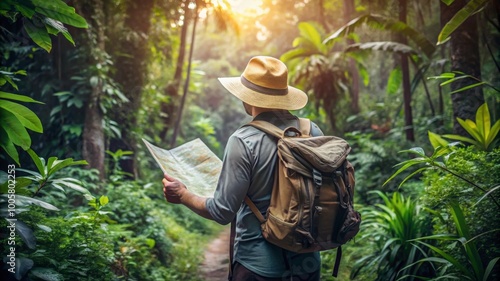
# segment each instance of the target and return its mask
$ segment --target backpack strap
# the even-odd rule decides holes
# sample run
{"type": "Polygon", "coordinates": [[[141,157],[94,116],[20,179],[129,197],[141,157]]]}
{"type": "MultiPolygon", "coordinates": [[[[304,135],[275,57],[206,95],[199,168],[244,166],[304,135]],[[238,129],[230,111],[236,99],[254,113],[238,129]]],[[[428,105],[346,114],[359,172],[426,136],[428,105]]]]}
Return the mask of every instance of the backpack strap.
{"type": "Polygon", "coordinates": [[[304,135],[310,136],[311,126],[311,122],[309,119],[305,118],[299,118],[299,128],[303,136],[304,135]]]}
{"type": "MultiPolygon", "coordinates": [[[[278,138],[282,138],[283,136],[283,132],[285,132],[273,124],[269,122],[261,120],[254,120],[247,124],[247,125],[255,127],[273,136],[278,138]]],[[[310,136],[311,128],[311,122],[309,119],[305,118],[299,118],[299,122],[298,122],[300,133],[305,136],[310,136]]]]}
{"type": "Polygon", "coordinates": [[[273,124],[269,122],[261,120],[254,120],[247,124],[248,125],[249,125],[259,129],[277,138],[282,138],[283,136],[283,130],[282,130],[273,124]]]}
{"type": "Polygon", "coordinates": [[[247,195],[244,200],[245,202],[250,208],[257,218],[261,224],[265,222],[266,220],[262,215],[257,207],[253,202],[247,195]]]}

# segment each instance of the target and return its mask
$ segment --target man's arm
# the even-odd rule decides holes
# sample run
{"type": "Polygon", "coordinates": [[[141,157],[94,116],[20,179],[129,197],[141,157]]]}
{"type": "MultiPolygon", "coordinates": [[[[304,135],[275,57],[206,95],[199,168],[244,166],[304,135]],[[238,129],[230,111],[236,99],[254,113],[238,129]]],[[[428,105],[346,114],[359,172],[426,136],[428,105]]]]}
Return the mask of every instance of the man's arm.
{"type": "Polygon", "coordinates": [[[185,185],[176,179],[172,177],[167,174],[165,174],[162,181],[164,186],[163,191],[164,191],[164,195],[168,202],[176,204],[183,204],[197,214],[203,217],[208,219],[213,220],[212,216],[211,216],[206,207],[206,199],[208,198],[198,196],[188,190],[185,185]]]}

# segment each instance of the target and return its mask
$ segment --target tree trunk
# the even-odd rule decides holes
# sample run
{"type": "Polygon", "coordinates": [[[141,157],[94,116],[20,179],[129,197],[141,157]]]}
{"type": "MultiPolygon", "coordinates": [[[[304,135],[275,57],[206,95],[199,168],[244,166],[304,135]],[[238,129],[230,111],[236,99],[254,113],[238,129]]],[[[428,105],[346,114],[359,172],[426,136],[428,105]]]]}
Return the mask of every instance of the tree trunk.
{"type": "Polygon", "coordinates": [[[191,68],[192,61],[192,57],[194,48],[196,29],[198,18],[198,7],[196,7],[193,16],[194,17],[193,22],[190,51],[188,61],[188,66],[186,78],[183,91],[183,94],[179,108],[175,127],[171,142],[170,143],[170,147],[174,147],[176,143],[177,138],[180,128],[182,117],[183,110],[185,103],[187,95],[189,85],[191,68]]]}
{"type": "MultiPolygon", "coordinates": [[[[92,90],[85,106],[85,114],[82,139],[83,139],[82,156],[89,164],[89,168],[96,168],[99,172],[99,177],[102,181],[106,176],[105,171],[105,143],[104,132],[102,124],[103,120],[103,114],[99,106],[99,102],[102,95],[102,82],[97,82],[96,85],[92,85],[92,90]]],[[[88,8],[83,10],[88,13],[85,18],[89,21],[90,27],[86,30],[87,34],[88,42],[93,42],[90,38],[95,38],[96,45],[89,47],[91,53],[101,53],[97,50],[105,50],[105,33],[103,0],[92,0],[88,8]]],[[[104,57],[96,55],[91,55],[91,60],[88,65],[94,65],[101,62],[104,57]]]]}
{"type": "MultiPolygon", "coordinates": [[[[121,126],[122,138],[112,140],[110,150],[115,151],[119,149],[131,151],[135,153],[137,149],[137,141],[133,132],[137,125],[136,116],[141,105],[141,96],[147,65],[147,36],[150,26],[150,20],[154,3],[154,0],[143,0],[139,2],[132,0],[127,1],[125,25],[129,32],[136,32],[139,36],[132,37],[135,39],[123,39],[120,43],[121,51],[129,56],[122,56],[116,60],[116,81],[122,86],[123,94],[129,99],[128,103],[124,104],[114,112],[116,120],[121,126]]],[[[123,170],[137,178],[138,174],[136,161],[136,157],[131,157],[130,159],[124,160],[120,163],[123,170]]]]}
{"type": "MultiPolygon", "coordinates": [[[[357,69],[355,60],[351,58],[349,61],[349,67],[352,80],[351,95],[351,109],[353,114],[356,114],[360,112],[359,105],[359,91],[360,87],[359,86],[360,80],[359,73],[357,69]]],[[[355,17],[355,5],[354,0],[344,0],[344,21],[346,24],[355,17]]],[[[347,41],[349,45],[354,43],[354,40],[348,39],[347,41]]]]}
{"type": "MultiPolygon", "coordinates": [[[[451,34],[450,43],[451,71],[459,71],[471,75],[479,79],[481,78],[481,70],[478,41],[478,32],[476,15],[470,17],[458,28],[451,34]]],[[[453,111],[454,125],[454,133],[464,136],[468,136],[468,133],[461,127],[456,118],[468,119],[475,120],[475,115],[477,110],[485,101],[481,87],[476,87],[471,89],[456,93],[451,95],[453,111]]],[[[444,26],[467,2],[463,0],[455,0],[449,7],[441,2],[441,25],[444,26]]],[[[460,79],[450,84],[453,91],[475,83],[474,79],[460,79]]]]}
{"type": "MultiPolygon", "coordinates": [[[[411,94],[410,75],[408,57],[406,54],[401,54],[401,61],[403,89],[404,112],[405,120],[405,127],[406,139],[409,141],[415,141],[412,112],[411,101],[411,94]]],[[[399,0],[399,20],[404,23],[406,23],[407,13],[407,4],[406,0],[399,0]]],[[[403,44],[407,45],[407,38],[403,35],[399,35],[399,42],[403,44]]]]}
{"type": "MultiPolygon", "coordinates": [[[[165,89],[165,94],[170,97],[174,99],[178,96],[179,89],[181,84],[182,75],[185,57],[187,36],[187,31],[189,24],[189,1],[184,1],[183,12],[184,16],[184,20],[181,29],[179,50],[177,59],[175,72],[172,80],[165,89]]],[[[161,104],[161,111],[164,117],[164,128],[159,135],[161,140],[165,143],[167,132],[172,126],[175,120],[174,115],[176,108],[176,102],[171,102],[169,103],[165,102],[161,104]]]]}

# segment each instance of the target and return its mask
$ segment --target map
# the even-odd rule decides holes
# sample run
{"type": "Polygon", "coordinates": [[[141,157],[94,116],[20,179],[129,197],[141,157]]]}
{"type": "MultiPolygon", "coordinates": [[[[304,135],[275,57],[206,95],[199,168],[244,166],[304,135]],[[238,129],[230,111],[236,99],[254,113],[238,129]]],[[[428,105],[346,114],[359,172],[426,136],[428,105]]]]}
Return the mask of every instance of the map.
{"type": "Polygon", "coordinates": [[[222,161],[198,138],[169,150],[163,149],[153,145],[144,139],[142,139],[145,144],[163,172],[181,181],[190,191],[199,196],[206,197],[213,197],[217,184],[222,165],[222,161]]]}

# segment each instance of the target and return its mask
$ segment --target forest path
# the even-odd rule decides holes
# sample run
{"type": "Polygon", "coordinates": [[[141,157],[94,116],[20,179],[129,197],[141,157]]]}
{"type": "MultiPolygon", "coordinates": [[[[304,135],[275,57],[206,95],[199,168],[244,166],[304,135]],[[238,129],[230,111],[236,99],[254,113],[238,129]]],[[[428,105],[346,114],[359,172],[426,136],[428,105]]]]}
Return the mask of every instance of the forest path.
{"type": "Polygon", "coordinates": [[[200,266],[200,271],[201,279],[207,281],[223,281],[227,280],[229,261],[229,251],[230,229],[231,228],[227,227],[213,240],[209,242],[205,250],[203,263],[200,266]]]}

